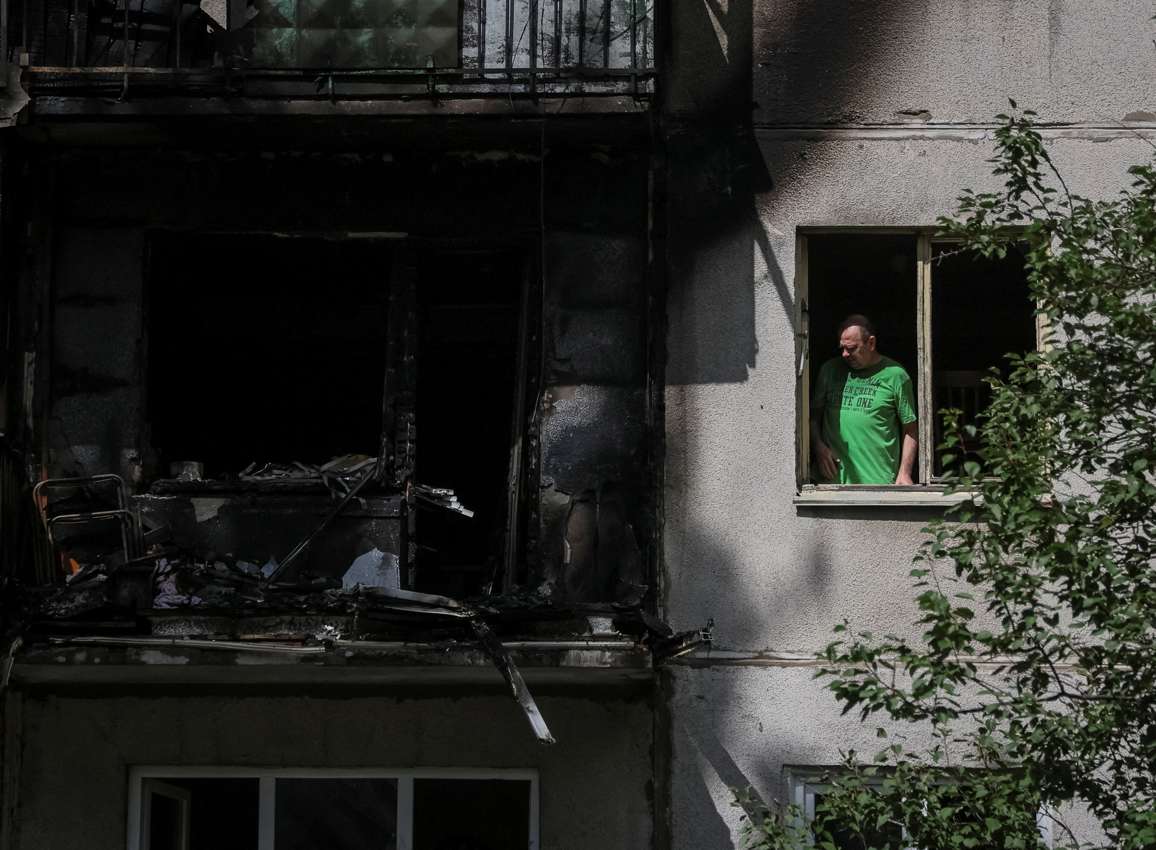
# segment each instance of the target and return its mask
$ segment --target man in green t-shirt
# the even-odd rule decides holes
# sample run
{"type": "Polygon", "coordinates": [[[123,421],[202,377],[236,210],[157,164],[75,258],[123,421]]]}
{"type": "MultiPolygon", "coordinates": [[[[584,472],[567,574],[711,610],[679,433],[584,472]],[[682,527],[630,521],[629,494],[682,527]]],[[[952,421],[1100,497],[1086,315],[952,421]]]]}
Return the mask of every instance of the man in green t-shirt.
{"type": "Polygon", "coordinates": [[[879,353],[873,323],[864,315],[852,314],[839,327],[840,356],[825,362],[819,372],[811,399],[811,429],[812,445],[821,481],[842,484],[912,484],[914,464],[918,445],[915,404],[911,378],[897,362],[879,353]]]}

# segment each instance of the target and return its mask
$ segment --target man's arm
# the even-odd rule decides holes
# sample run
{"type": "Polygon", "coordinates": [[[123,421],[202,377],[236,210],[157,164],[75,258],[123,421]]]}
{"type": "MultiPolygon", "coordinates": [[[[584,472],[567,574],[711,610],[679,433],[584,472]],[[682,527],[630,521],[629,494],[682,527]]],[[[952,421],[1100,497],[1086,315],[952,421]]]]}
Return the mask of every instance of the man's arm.
{"type": "Polygon", "coordinates": [[[899,485],[909,485],[914,483],[914,465],[918,450],[918,421],[913,421],[902,426],[901,443],[901,455],[899,469],[894,484],[899,485]]]}
{"type": "Polygon", "coordinates": [[[823,440],[822,429],[825,414],[826,400],[830,382],[830,363],[824,363],[812,388],[810,407],[810,425],[811,449],[820,473],[820,481],[838,481],[838,469],[835,455],[823,440]]]}
{"type": "Polygon", "coordinates": [[[838,471],[834,454],[822,439],[822,430],[821,426],[823,415],[823,408],[812,408],[810,419],[810,429],[812,449],[823,480],[838,481],[838,471]]]}

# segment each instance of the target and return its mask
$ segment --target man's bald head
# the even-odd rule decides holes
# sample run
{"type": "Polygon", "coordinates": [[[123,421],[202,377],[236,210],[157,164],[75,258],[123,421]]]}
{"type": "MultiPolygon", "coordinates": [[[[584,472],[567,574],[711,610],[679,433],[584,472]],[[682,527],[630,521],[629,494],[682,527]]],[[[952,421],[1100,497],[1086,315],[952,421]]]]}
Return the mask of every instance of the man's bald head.
{"type": "Polygon", "coordinates": [[[850,328],[859,328],[864,340],[870,337],[876,336],[876,330],[874,324],[866,315],[860,314],[851,314],[842,321],[838,329],[840,337],[844,331],[850,328]]]}
{"type": "Polygon", "coordinates": [[[876,364],[881,356],[876,349],[877,342],[874,325],[868,317],[862,314],[851,314],[839,325],[839,345],[841,357],[850,369],[857,370],[868,368],[876,364]]]}

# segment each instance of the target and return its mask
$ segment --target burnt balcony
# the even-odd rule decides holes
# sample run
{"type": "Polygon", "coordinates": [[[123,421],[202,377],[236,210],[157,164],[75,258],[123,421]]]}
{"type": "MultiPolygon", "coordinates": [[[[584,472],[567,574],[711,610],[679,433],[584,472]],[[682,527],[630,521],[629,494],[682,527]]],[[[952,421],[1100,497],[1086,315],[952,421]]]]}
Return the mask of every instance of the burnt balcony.
{"type": "Polygon", "coordinates": [[[327,101],[379,99],[427,103],[441,99],[487,101],[549,97],[614,100],[636,109],[653,93],[655,70],[654,4],[648,0],[2,0],[4,55],[24,68],[24,86],[34,98],[116,97],[120,101],[152,97],[207,98],[233,97],[327,101]]]}

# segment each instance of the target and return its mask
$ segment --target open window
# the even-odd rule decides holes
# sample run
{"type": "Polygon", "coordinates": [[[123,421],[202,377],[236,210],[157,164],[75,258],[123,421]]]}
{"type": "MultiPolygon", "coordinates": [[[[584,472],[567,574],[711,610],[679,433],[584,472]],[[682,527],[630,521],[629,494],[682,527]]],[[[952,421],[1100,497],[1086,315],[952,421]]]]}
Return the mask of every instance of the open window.
{"type": "Polygon", "coordinates": [[[321,847],[340,847],[348,850],[535,850],[538,846],[538,776],[534,770],[369,770],[293,769],[159,768],[134,768],[130,781],[129,850],[303,850],[321,847]]]}
{"type": "Polygon", "coordinates": [[[1040,330],[1027,283],[1023,257],[1012,250],[1004,260],[986,260],[926,231],[842,230],[801,231],[798,238],[799,369],[798,478],[803,493],[834,488],[820,474],[812,452],[811,430],[816,383],[825,362],[839,356],[839,324],[851,314],[865,314],[875,323],[878,351],[898,363],[909,376],[918,418],[918,456],[914,472],[918,485],[937,485],[945,472],[936,448],[943,439],[943,408],[961,409],[965,423],[974,421],[989,402],[989,389],[984,380],[993,367],[1006,373],[1006,353],[1034,351],[1040,343],[1040,330]]]}
{"type": "Polygon", "coordinates": [[[257,845],[259,834],[259,784],[257,778],[186,776],[146,776],[139,779],[132,790],[139,795],[139,826],[130,837],[129,847],[137,846],[141,850],[197,850],[210,847],[220,850],[246,850],[257,845]]]}
{"type": "MultiPolygon", "coordinates": [[[[157,232],[150,238],[146,308],[147,348],[146,430],[153,491],[220,498],[276,492],[278,517],[293,512],[285,498],[311,495],[323,516],[333,498],[333,471],[350,470],[342,486],[373,472],[378,477],[364,492],[394,499],[376,518],[393,518],[402,529],[367,542],[398,557],[404,587],[459,597],[474,596],[512,577],[518,553],[527,403],[537,371],[531,305],[532,269],[524,246],[446,244],[377,235],[157,232]]],[[[206,547],[259,563],[284,556],[318,521],[283,523],[292,539],[268,543],[269,552],[239,552],[223,532],[206,547]]],[[[246,503],[260,534],[238,524],[231,534],[239,540],[268,539],[275,528],[261,518],[262,504],[246,503]]]]}

